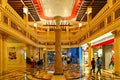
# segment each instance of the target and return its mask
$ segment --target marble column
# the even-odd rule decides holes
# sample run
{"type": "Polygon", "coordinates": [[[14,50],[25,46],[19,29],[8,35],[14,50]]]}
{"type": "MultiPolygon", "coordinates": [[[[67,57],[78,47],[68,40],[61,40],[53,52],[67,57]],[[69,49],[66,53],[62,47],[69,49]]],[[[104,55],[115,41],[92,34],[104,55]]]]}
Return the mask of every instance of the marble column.
{"type": "MultiPolygon", "coordinates": [[[[31,59],[30,52],[30,51],[31,46],[30,45],[26,45],[26,57],[31,59]]],[[[26,68],[28,68],[30,65],[31,64],[26,64],[26,68]]]]}
{"type": "Polygon", "coordinates": [[[6,39],[7,41],[7,36],[2,35],[4,36],[2,36],[3,44],[3,54],[2,52],[3,56],[3,72],[6,73],[7,71],[7,66],[8,60],[7,47],[7,43],[6,39]]]}
{"type": "Polygon", "coordinates": [[[48,58],[47,49],[46,48],[43,49],[44,51],[45,56],[44,59],[45,57],[44,61],[45,59],[44,68],[47,73],[48,67],[48,58]]]}
{"type": "Polygon", "coordinates": [[[2,75],[3,65],[2,67],[3,62],[2,53],[2,47],[3,49],[2,44],[2,35],[0,35],[0,75],[2,75]]]}
{"type": "Polygon", "coordinates": [[[89,69],[90,71],[91,61],[93,57],[93,48],[91,47],[91,43],[88,43],[88,61],[89,69]]]}
{"type": "Polygon", "coordinates": [[[36,62],[37,58],[36,56],[37,54],[37,48],[35,47],[33,47],[33,54],[32,52],[33,56],[33,58],[36,62]]]}
{"type": "Polygon", "coordinates": [[[40,54],[39,56],[41,61],[43,58],[43,49],[41,48],[39,48],[40,54]]]}
{"type": "Polygon", "coordinates": [[[87,28],[88,30],[90,26],[90,22],[92,19],[92,8],[93,7],[89,6],[87,8],[87,21],[89,26],[87,28]]]}
{"type": "Polygon", "coordinates": [[[31,56],[30,57],[31,51],[31,46],[29,45],[25,46],[27,47],[26,50],[26,56],[30,58],[31,56]]]}
{"type": "Polygon", "coordinates": [[[115,55],[114,53],[115,58],[114,65],[114,70],[115,74],[120,76],[120,31],[115,31],[113,32],[114,36],[114,49],[115,55]]]}
{"type": "Polygon", "coordinates": [[[62,63],[62,59],[61,48],[61,29],[59,25],[60,25],[61,17],[59,16],[57,16],[54,18],[56,23],[55,34],[55,61],[54,66],[55,70],[54,74],[57,75],[63,75],[62,63]]]}
{"type": "Polygon", "coordinates": [[[93,7],[89,6],[87,8],[87,22],[89,23],[92,19],[92,8],[93,7]]]}

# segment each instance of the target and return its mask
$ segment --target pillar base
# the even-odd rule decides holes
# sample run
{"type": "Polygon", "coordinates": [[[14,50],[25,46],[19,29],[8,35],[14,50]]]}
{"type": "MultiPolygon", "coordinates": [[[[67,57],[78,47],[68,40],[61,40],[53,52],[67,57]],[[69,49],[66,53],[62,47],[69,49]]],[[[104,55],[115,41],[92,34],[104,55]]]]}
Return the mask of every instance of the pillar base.
{"type": "Polygon", "coordinates": [[[54,75],[64,75],[64,73],[62,72],[55,72],[54,75]]]}

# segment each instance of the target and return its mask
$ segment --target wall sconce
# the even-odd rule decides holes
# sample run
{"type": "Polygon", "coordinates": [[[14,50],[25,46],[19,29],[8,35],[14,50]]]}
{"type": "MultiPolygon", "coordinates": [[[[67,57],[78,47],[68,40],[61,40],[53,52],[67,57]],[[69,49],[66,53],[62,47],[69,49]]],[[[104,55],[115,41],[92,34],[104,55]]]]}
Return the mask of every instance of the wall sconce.
{"type": "Polygon", "coordinates": [[[37,23],[34,23],[34,27],[36,28],[37,27],[37,23]]]}
{"type": "Polygon", "coordinates": [[[28,14],[28,7],[26,6],[24,6],[23,11],[23,13],[28,14]]]}
{"type": "Polygon", "coordinates": [[[82,27],[82,23],[79,23],[79,27],[82,27]]]}
{"type": "Polygon", "coordinates": [[[87,14],[93,13],[92,12],[92,7],[90,5],[87,9],[87,14]]]}

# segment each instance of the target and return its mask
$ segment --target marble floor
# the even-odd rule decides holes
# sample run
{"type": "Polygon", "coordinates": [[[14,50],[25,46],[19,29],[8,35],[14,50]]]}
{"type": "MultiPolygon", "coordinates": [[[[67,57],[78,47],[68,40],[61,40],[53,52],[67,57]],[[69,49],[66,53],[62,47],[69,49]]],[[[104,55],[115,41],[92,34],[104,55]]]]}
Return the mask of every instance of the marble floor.
{"type": "MultiPolygon", "coordinates": [[[[35,68],[29,68],[26,70],[19,70],[9,73],[5,74],[1,76],[0,75],[0,80],[120,80],[120,76],[116,76],[112,73],[110,73],[104,70],[102,70],[102,75],[96,75],[95,73],[91,73],[90,75],[88,67],[85,67],[84,71],[82,73],[78,72],[79,71],[77,68],[77,71],[76,71],[72,69],[69,67],[66,69],[64,67],[64,75],[55,75],[53,74],[54,72],[52,68],[52,65],[50,69],[47,69],[50,71],[45,71],[44,72],[43,67],[35,68]]],[[[74,68],[76,69],[76,67],[74,68]]]]}

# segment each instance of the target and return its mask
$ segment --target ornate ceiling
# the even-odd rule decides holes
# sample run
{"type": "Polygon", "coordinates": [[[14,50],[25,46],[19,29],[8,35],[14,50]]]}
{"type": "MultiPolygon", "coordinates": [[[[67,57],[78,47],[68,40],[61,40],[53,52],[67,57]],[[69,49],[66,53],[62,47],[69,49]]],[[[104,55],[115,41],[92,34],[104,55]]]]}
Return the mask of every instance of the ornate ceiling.
{"type": "Polygon", "coordinates": [[[92,8],[92,16],[94,17],[105,4],[106,4],[107,0],[8,0],[8,2],[15,10],[23,19],[23,8],[24,4],[26,6],[28,6],[29,12],[29,21],[40,21],[42,19],[46,20],[51,19],[55,16],[58,15],[62,16],[64,18],[62,19],[73,20],[75,18],[74,20],[77,21],[86,21],[86,16],[85,12],[86,12],[88,6],[91,6],[92,8]]]}
{"type": "Polygon", "coordinates": [[[37,28],[36,29],[38,30],[36,30],[38,35],[36,36],[38,37],[40,42],[38,43],[49,45],[49,44],[53,44],[54,46],[55,38],[55,32],[54,34],[55,26],[57,25],[53,24],[51,26],[51,23],[47,25],[46,25],[49,20],[49,22],[53,21],[53,17],[57,15],[58,16],[62,16],[63,22],[66,20],[68,22],[70,22],[66,24],[68,25],[59,25],[61,26],[62,34],[61,32],[62,36],[63,34],[61,42],[62,41],[61,45],[62,44],[76,44],[75,40],[79,40],[77,39],[78,37],[76,36],[83,37],[80,35],[84,33],[86,28],[85,28],[87,20],[87,16],[86,11],[87,11],[87,7],[91,6],[92,8],[92,18],[94,18],[94,17],[107,2],[107,0],[8,0],[8,2],[21,17],[23,18],[23,7],[26,6],[27,6],[29,11],[28,16],[29,14],[28,20],[29,24],[34,31],[35,29],[33,26],[33,23],[36,22],[39,24],[37,28]],[[80,22],[84,23],[81,28],[78,27],[78,23],[80,22]],[[74,27],[73,25],[74,23],[74,27]]]}
{"type": "Polygon", "coordinates": [[[33,1],[35,5],[36,9],[41,17],[42,18],[48,20],[52,20],[53,18],[53,17],[57,16],[61,16],[63,20],[64,18],[66,20],[71,19],[75,17],[82,2],[82,0],[33,0],[33,1]]]}

